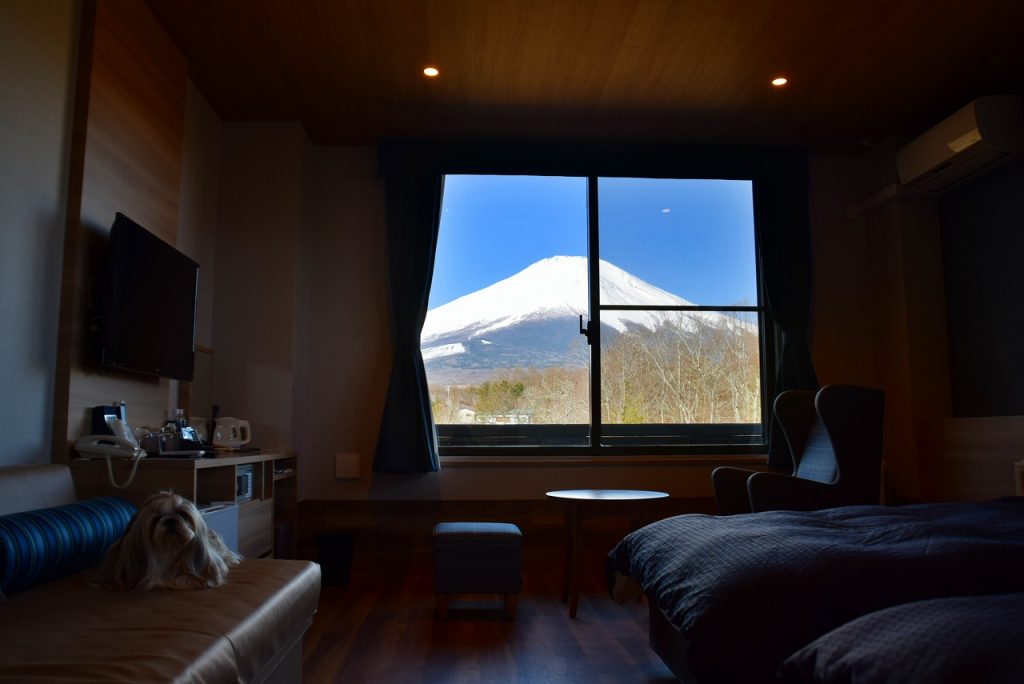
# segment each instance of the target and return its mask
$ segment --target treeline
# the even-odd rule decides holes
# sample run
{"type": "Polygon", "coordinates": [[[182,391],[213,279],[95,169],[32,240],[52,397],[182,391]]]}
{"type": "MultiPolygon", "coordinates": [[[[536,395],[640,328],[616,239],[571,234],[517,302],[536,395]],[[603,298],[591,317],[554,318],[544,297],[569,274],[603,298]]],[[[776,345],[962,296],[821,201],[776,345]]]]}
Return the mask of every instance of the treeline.
{"type": "MultiPolygon", "coordinates": [[[[618,335],[602,347],[601,378],[601,411],[604,424],[645,423],[757,423],[760,419],[760,383],[759,342],[756,324],[735,316],[690,314],[681,314],[652,331],[642,327],[618,335]]],[[[478,385],[430,387],[435,423],[497,423],[568,424],[589,422],[589,367],[579,366],[508,370],[502,377],[478,385]]],[[[580,356],[578,350],[571,352],[567,365],[580,356]]]]}

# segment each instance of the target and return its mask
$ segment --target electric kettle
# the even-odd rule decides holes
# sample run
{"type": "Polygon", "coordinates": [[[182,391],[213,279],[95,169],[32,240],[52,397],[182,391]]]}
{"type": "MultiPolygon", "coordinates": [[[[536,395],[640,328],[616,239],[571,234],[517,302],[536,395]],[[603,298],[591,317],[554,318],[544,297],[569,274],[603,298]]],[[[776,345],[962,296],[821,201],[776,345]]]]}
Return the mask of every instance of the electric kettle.
{"type": "Polygon", "coordinates": [[[217,418],[212,441],[215,447],[238,448],[249,443],[251,435],[250,432],[250,425],[248,421],[231,417],[217,418]]]}

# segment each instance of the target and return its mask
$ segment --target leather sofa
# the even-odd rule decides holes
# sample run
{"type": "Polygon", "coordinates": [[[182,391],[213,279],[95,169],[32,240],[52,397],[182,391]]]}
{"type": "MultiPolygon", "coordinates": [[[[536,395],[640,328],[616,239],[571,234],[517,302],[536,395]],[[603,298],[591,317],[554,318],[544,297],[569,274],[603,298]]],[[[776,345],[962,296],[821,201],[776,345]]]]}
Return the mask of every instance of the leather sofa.
{"type": "MultiPolygon", "coordinates": [[[[247,559],[231,570],[227,583],[219,587],[199,590],[108,591],[92,582],[92,567],[9,595],[0,606],[0,682],[255,682],[259,683],[298,682],[302,679],[302,639],[316,612],[320,588],[320,567],[309,561],[262,559],[247,559]]],[[[70,470],[62,465],[0,468],[0,515],[69,504],[76,500],[70,470]]]]}

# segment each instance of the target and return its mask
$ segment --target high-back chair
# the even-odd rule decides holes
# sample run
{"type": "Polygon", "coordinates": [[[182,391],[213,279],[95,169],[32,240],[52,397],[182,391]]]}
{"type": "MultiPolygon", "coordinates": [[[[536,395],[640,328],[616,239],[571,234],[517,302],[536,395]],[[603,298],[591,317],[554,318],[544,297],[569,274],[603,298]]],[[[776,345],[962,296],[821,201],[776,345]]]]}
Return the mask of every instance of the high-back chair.
{"type": "Polygon", "coordinates": [[[712,477],[719,514],[728,514],[774,510],[810,510],[857,504],[878,504],[880,496],[884,393],[875,389],[849,385],[829,385],[818,391],[784,391],[777,397],[773,410],[787,442],[793,461],[793,473],[761,472],[729,467],[715,468],[712,477]]]}

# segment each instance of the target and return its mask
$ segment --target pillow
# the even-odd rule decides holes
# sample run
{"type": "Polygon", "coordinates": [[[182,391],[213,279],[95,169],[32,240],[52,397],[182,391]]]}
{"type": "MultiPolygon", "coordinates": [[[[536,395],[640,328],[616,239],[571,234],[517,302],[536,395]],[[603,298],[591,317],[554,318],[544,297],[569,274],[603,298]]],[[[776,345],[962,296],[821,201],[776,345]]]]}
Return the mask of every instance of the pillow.
{"type": "Polygon", "coordinates": [[[1021,617],[1024,613],[1024,594],[1007,594],[941,598],[903,604],[864,615],[825,634],[790,656],[783,664],[779,673],[785,682],[892,684],[907,682],[927,682],[931,684],[959,684],[963,682],[983,681],[989,684],[1006,684],[1024,682],[1024,631],[1021,627],[1021,617]]]}
{"type": "Polygon", "coordinates": [[[9,595],[47,581],[65,576],[99,563],[107,550],[122,535],[135,511],[135,507],[125,500],[113,497],[104,497],[56,507],[22,512],[0,517],[0,590],[9,595]]]}

